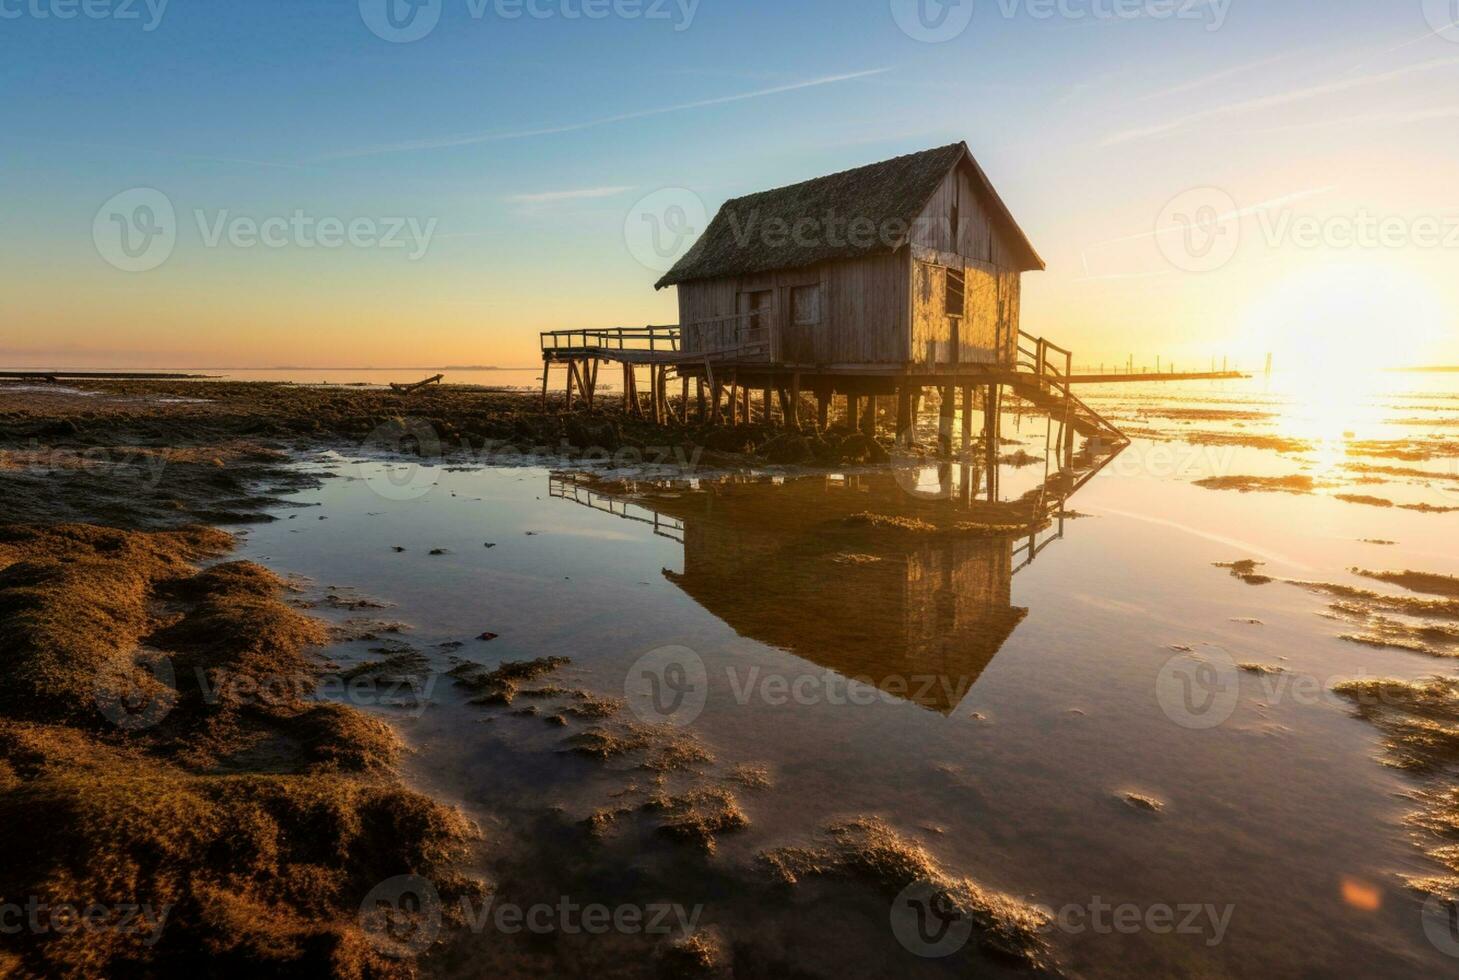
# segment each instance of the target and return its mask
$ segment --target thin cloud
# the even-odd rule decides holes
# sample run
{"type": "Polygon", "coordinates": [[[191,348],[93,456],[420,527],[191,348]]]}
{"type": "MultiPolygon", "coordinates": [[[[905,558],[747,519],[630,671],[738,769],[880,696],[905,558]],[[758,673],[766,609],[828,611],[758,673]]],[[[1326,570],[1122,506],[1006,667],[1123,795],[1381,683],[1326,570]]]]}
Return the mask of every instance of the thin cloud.
{"type": "Polygon", "coordinates": [[[1135,100],[1137,102],[1144,102],[1207,88],[1211,85],[1290,58],[1292,53],[1285,53],[1226,69],[1173,86],[1149,93],[1135,100]]]}
{"type": "Polygon", "coordinates": [[[1435,59],[1383,72],[1361,76],[1345,78],[1276,95],[1258,97],[1189,114],[1166,123],[1122,131],[1107,138],[1102,145],[1109,146],[1165,134],[1178,130],[1190,128],[1193,124],[1216,118],[1304,101],[1361,87],[1379,84],[1411,75],[1459,65],[1459,58],[1450,57],[1435,59]]]}
{"type": "Polygon", "coordinates": [[[1459,105],[1425,109],[1417,109],[1405,112],[1392,112],[1372,113],[1319,120],[1304,123],[1230,131],[1227,135],[1235,137],[1335,128],[1365,127],[1380,128],[1459,117],[1459,105]]]}
{"type": "MultiPolygon", "coordinates": [[[[1221,214],[1214,219],[1215,223],[1224,224],[1275,208],[1285,206],[1312,197],[1321,195],[1335,189],[1336,184],[1311,188],[1270,199],[1250,206],[1221,214]]],[[[1087,248],[1091,249],[1113,244],[1158,237],[1180,229],[1174,225],[1145,232],[1122,236],[1096,243],[1087,248]]]]}
{"type": "Polygon", "coordinates": [[[516,140],[574,132],[668,114],[729,104],[880,75],[889,72],[889,67],[833,75],[723,96],[617,114],[584,121],[515,131],[501,131],[410,141],[327,155],[321,159],[350,158],[422,150],[449,148],[493,142],[516,140]]]}
{"type": "Polygon", "coordinates": [[[633,189],[633,185],[621,185],[579,189],[561,190],[511,195],[506,198],[508,202],[522,204],[539,204],[588,199],[601,199],[619,195],[633,189]]]}
{"type": "Polygon", "coordinates": [[[1441,35],[1459,26],[1459,19],[1451,23],[1442,26],[1377,53],[1357,63],[1349,69],[1348,73],[1355,71],[1374,61],[1441,35]]]}

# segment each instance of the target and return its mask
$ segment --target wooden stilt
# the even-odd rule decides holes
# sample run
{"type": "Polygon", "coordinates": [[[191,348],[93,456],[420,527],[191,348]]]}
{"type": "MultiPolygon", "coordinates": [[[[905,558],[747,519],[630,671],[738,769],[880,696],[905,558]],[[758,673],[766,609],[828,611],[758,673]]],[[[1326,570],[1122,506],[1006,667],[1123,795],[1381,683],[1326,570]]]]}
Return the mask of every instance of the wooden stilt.
{"type": "Polygon", "coordinates": [[[998,460],[1000,452],[999,441],[1000,420],[999,415],[999,385],[990,383],[986,390],[984,406],[984,437],[986,450],[988,483],[986,489],[988,501],[995,502],[998,498],[998,460]]]}
{"type": "Polygon", "coordinates": [[[722,393],[722,384],[716,380],[711,385],[711,392],[710,396],[711,404],[711,422],[718,425],[722,419],[721,405],[722,393]]]}
{"type": "Polygon", "coordinates": [[[574,386],[576,375],[576,369],[573,359],[568,359],[567,364],[566,393],[566,405],[565,410],[571,412],[573,408],[574,386]]]}
{"type": "Polygon", "coordinates": [[[687,375],[680,375],[681,384],[680,411],[679,420],[682,425],[688,426],[689,400],[689,379],[687,375]]]}
{"type": "Polygon", "coordinates": [[[972,444],[972,433],[973,387],[965,384],[961,389],[962,403],[961,409],[962,413],[962,448],[964,452],[968,451],[972,444]]]}
{"type": "Polygon", "coordinates": [[[743,421],[747,425],[752,423],[751,402],[751,395],[749,386],[747,385],[741,387],[742,408],[741,413],[743,421]]]}
{"type": "Polygon", "coordinates": [[[822,387],[818,387],[816,392],[817,406],[817,430],[823,432],[828,428],[830,403],[832,396],[831,391],[822,387]]]}
{"type": "Polygon", "coordinates": [[[915,446],[915,430],[912,413],[913,398],[910,386],[905,385],[898,387],[897,396],[896,439],[897,445],[908,446],[915,446]]]}
{"type": "Polygon", "coordinates": [[[763,388],[762,398],[763,414],[763,423],[767,426],[771,425],[772,421],[772,394],[770,385],[767,383],[763,388]]]}
{"type": "Polygon", "coordinates": [[[705,380],[701,377],[696,379],[696,395],[698,407],[698,416],[700,423],[708,422],[708,409],[706,395],[705,380]]]}
{"type": "Polygon", "coordinates": [[[625,362],[621,365],[623,378],[622,383],[623,410],[626,415],[632,415],[631,406],[632,387],[631,378],[632,370],[630,365],[625,362]]]}
{"type": "Polygon", "coordinates": [[[866,408],[862,424],[864,433],[870,438],[875,438],[877,429],[878,397],[874,395],[867,395],[866,408]]]}
{"type": "Polygon", "coordinates": [[[846,396],[846,422],[847,426],[853,433],[857,431],[858,427],[858,407],[859,397],[853,393],[846,396]]]}
{"type": "Polygon", "coordinates": [[[550,371],[550,361],[544,359],[543,364],[541,403],[542,410],[546,412],[548,401],[548,387],[550,371]]]}
{"type": "Polygon", "coordinates": [[[791,379],[791,387],[790,392],[791,398],[789,412],[787,418],[787,423],[790,428],[796,431],[800,431],[800,410],[801,376],[799,372],[793,372],[791,379]]]}
{"type": "Polygon", "coordinates": [[[955,411],[956,388],[951,385],[941,386],[940,393],[939,420],[939,441],[938,448],[940,453],[945,456],[951,455],[953,423],[955,411]]]}
{"type": "Polygon", "coordinates": [[[584,401],[589,412],[593,409],[596,386],[596,381],[599,362],[596,358],[583,361],[584,401]]]}
{"type": "Polygon", "coordinates": [[[739,410],[740,402],[738,395],[738,376],[737,371],[731,371],[728,389],[728,417],[730,426],[734,427],[740,424],[739,410]]]}

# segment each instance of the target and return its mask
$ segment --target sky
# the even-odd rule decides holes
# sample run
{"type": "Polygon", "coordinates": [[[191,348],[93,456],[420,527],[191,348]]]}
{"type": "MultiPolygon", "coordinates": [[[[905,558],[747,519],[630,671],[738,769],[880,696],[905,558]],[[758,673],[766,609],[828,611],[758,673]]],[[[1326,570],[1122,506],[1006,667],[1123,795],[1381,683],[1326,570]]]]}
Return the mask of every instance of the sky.
{"type": "Polygon", "coordinates": [[[1459,0],[742,0],[0,0],[0,366],[185,367],[533,365],[539,330],[676,322],[674,291],[652,289],[676,242],[731,197],[965,139],[1049,268],[1024,276],[1023,328],[1075,350],[1077,362],[1208,366],[1212,360],[1382,364],[1459,363],[1459,0]]]}

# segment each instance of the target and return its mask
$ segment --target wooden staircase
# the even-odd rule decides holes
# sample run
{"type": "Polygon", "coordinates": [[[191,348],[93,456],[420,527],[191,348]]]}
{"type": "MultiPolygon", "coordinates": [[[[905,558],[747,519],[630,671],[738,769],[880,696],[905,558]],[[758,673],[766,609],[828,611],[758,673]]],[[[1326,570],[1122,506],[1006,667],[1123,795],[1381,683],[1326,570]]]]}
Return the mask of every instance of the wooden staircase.
{"type": "Polygon", "coordinates": [[[1068,431],[1112,447],[1129,445],[1129,439],[1120,430],[1072,392],[1069,380],[1072,370],[1072,352],[1042,338],[1020,331],[1017,366],[1018,370],[1009,386],[1017,396],[1049,414],[1051,418],[1061,421],[1068,431]]]}

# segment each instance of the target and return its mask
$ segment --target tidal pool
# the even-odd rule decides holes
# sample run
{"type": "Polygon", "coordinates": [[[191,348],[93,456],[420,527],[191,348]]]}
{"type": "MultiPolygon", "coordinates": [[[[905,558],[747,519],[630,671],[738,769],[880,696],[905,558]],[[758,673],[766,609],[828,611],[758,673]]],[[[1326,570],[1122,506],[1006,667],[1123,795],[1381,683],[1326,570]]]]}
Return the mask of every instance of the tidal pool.
{"type": "MultiPolygon", "coordinates": [[[[1444,442],[1406,421],[1421,411],[1446,419],[1448,392],[1377,391],[1352,429],[1333,419],[1285,427],[1266,418],[1301,417],[1288,396],[1256,385],[1183,385],[1090,401],[1131,427],[1156,426],[1117,456],[1061,475],[1052,463],[999,467],[993,493],[985,461],[839,473],[604,472],[540,464],[443,466],[333,455],[300,463],[330,477],[245,537],[244,555],[304,580],[329,618],[405,623],[408,631],[337,644],[325,652],[345,669],[406,645],[427,657],[409,698],[377,687],[344,695],[392,720],[411,746],[409,781],[460,806],[483,825],[481,868],[504,902],[681,904],[725,942],[737,976],[930,976],[1018,968],[973,940],[947,956],[898,934],[893,897],[869,882],[834,875],[777,885],[759,855],[776,847],[823,844],[825,824],[876,815],[953,874],[1048,911],[1046,969],[1111,977],[1135,971],[1240,976],[1439,974],[1459,963],[1400,876],[1437,873],[1404,824],[1417,781],[1379,763],[1381,735],[1330,689],[1345,679],[1453,675],[1453,659],[1344,641],[1326,598],[1287,581],[1343,584],[1400,594],[1351,568],[1459,573],[1459,515],[1350,504],[1335,493],[1380,494],[1400,502],[1459,503],[1441,452],[1428,477],[1392,474],[1356,490],[1350,442],[1444,442]],[[715,833],[713,853],[660,833],[640,801],[685,779],[571,751],[573,735],[617,723],[679,725],[713,755],[700,780],[731,792],[748,823],[715,833]],[[482,706],[447,671],[549,657],[571,658],[550,679],[559,696],[482,706]],[[1209,490],[1192,482],[1212,475],[1301,473],[1329,485],[1303,494],[1209,490]],[[612,721],[556,714],[572,690],[625,699],[612,721]],[[1309,440],[1286,454],[1196,433],[1249,435],[1255,427],[1309,440]],[[1256,586],[1215,564],[1253,558],[1272,583],[1256,586]],[[583,821],[618,801],[626,813],[594,831],[583,821]]],[[[460,929],[421,962],[438,975],[656,969],[663,943],[637,934],[567,935],[560,925],[539,933],[460,929]]],[[[1025,450],[1045,456],[1043,421],[1024,419],[1025,450]]]]}

